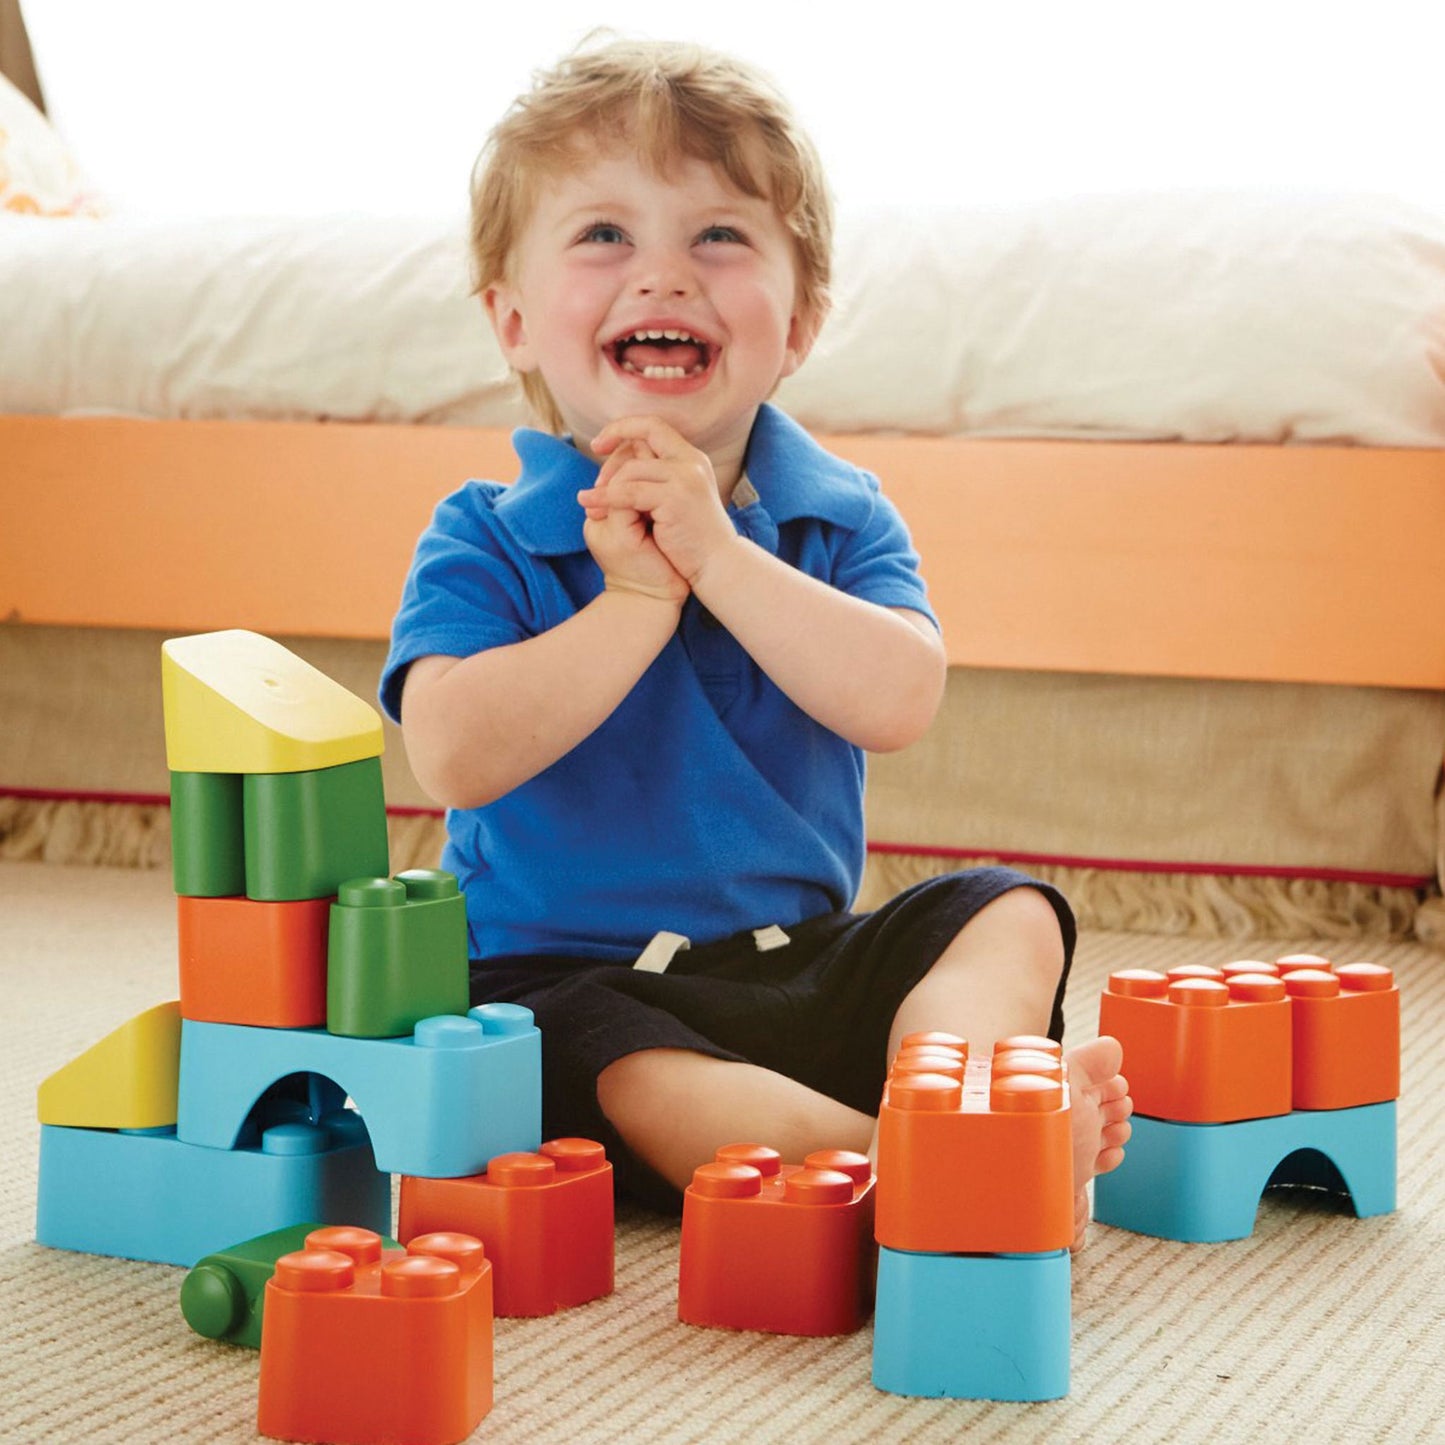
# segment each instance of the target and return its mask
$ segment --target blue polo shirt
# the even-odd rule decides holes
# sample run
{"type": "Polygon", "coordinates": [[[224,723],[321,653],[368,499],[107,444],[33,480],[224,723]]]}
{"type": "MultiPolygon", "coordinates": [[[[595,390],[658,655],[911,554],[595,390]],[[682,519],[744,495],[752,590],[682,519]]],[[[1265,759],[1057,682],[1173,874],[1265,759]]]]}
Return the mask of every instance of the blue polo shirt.
{"type": "MultiPolygon", "coordinates": [[[[688,600],[674,636],[616,711],[574,750],[505,796],[479,809],[449,811],[443,866],[457,874],[466,897],[473,958],[535,953],[631,961],[658,930],[672,930],[699,944],[771,922],[784,926],[850,905],[862,874],[864,753],[796,708],[693,597],[688,600]]],[[[524,428],[513,435],[522,473],[512,486],[473,480],[442,502],[416,547],[381,684],[382,707],[397,721],[407,665],[425,655],[464,656],[531,638],[563,622],[602,591],[602,575],[583,542],[578,491],[592,485],[599,468],[564,439],[524,428]]],[[[869,602],[932,614],[905,525],[872,476],[824,451],[780,410],[764,405],[755,421],[744,466],[755,494],[730,512],[739,533],[807,573],[869,602]]]]}

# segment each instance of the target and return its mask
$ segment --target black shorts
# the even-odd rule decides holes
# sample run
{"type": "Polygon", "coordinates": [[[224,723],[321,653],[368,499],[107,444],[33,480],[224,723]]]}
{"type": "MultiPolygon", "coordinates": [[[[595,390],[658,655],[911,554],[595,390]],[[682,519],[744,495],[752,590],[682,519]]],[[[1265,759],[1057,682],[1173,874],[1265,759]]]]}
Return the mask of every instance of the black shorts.
{"type": "Polygon", "coordinates": [[[601,1071],[622,1056],[654,1047],[684,1049],[727,1060],[745,1061],[786,1075],[863,1113],[876,1114],[883,1087],[888,1037],[896,1010],[964,925],[989,902],[1016,887],[1035,887],[1054,905],[1064,940],[1064,964],[1053,1004],[1050,1035],[1062,1039],[1062,1000],[1076,935],[1072,911],[1058,891],[1009,868],[987,867],[934,878],[907,889],[872,914],[825,914],[787,927],[788,945],[760,952],[752,931],[678,952],[663,974],[634,969],[628,964],[547,955],[505,956],[472,965],[472,1005],[505,1000],[531,1008],[543,1038],[543,1138],[582,1136],[604,1142],[621,1190],[655,1207],[677,1209],[678,1194],[628,1153],[597,1103],[596,1082],[601,1071]]]}

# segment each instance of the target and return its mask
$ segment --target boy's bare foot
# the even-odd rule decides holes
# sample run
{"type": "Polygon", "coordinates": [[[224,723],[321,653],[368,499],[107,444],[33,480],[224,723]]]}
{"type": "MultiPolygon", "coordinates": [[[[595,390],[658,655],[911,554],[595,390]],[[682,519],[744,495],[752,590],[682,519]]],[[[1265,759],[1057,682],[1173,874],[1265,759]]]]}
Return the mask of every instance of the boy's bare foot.
{"type": "Polygon", "coordinates": [[[1123,1061],[1122,1047],[1114,1038],[1103,1036],[1066,1051],[1072,1120],[1075,1199],[1075,1236],[1072,1248],[1075,1252],[1084,1245],[1089,1217],[1089,1205],[1086,1187],[1092,1178],[1117,1168],[1124,1158],[1124,1145],[1130,1136],[1132,1105],[1126,1080],[1119,1071],[1123,1061]]]}

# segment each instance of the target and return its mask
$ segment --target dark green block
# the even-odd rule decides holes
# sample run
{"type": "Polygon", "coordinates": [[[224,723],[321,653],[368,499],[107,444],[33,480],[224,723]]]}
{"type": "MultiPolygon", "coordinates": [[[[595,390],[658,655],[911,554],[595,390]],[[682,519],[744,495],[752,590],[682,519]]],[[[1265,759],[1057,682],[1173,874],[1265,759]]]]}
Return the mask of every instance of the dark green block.
{"type": "Polygon", "coordinates": [[[336,767],[306,772],[246,775],[244,779],[245,894],[255,901],[290,901],[334,895],[344,881],[360,876],[383,876],[390,870],[380,758],[369,758],[336,767]]]}
{"type": "MultiPolygon", "coordinates": [[[[304,1249],[307,1235],[323,1226],[316,1223],[299,1223],[215,1252],[199,1261],[188,1273],[180,1289],[180,1309],[191,1328],[203,1336],[257,1349],[260,1345],[266,1283],[274,1272],[276,1261],[284,1255],[304,1249]]],[[[383,1237],[383,1249],[399,1248],[394,1240],[383,1237]]]]}
{"type": "Polygon", "coordinates": [[[332,1034],[374,1038],[407,1035],[419,1020],[441,1014],[466,1014],[469,1004],[468,936],[464,902],[452,873],[415,869],[392,878],[355,878],[343,883],[330,913],[327,986],[327,1028],[332,1034]]]}
{"type": "Polygon", "coordinates": [[[178,895],[190,897],[226,897],[244,894],[246,888],[245,853],[243,838],[243,780],[240,774],[171,772],[171,824],[174,888],[178,895]]]}

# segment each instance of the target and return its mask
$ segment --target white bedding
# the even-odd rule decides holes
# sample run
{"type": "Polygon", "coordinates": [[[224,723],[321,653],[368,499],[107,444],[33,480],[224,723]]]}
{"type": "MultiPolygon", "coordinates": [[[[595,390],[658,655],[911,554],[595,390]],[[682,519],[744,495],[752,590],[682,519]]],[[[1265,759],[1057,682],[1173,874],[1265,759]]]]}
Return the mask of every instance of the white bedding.
{"type": "MultiPolygon", "coordinates": [[[[1445,219],[1380,197],[1199,193],[1080,198],[994,211],[857,213],[840,220],[834,312],[810,361],[778,397],[803,423],[819,431],[896,430],[929,434],[1445,446],[1445,219]]],[[[0,216],[0,412],[512,425],[524,416],[477,301],[469,297],[462,221],[329,217],[209,220],[63,220],[0,216]]]]}

